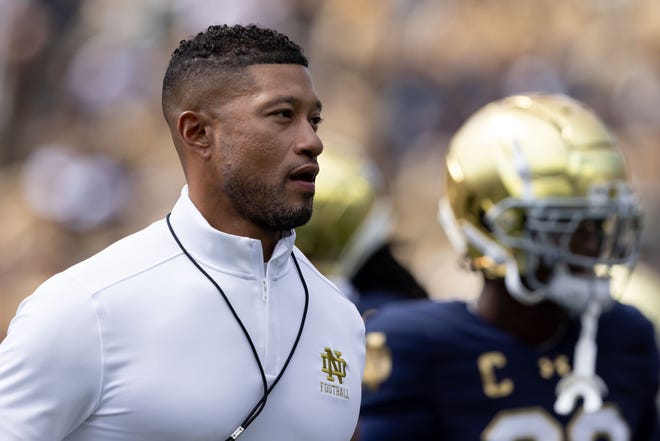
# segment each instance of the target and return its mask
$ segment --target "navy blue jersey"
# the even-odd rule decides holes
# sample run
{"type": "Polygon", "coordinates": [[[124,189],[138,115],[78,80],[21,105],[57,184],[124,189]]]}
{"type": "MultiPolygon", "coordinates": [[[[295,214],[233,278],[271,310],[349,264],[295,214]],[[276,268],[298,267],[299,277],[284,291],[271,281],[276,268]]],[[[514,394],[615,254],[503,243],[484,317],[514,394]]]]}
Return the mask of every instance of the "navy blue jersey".
{"type": "Polygon", "coordinates": [[[366,370],[359,440],[366,441],[411,440],[485,441],[587,441],[660,440],[655,401],[658,388],[659,361],[653,325],[634,308],[620,303],[600,317],[597,339],[598,351],[596,371],[609,388],[600,411],[585,414],[580,405],[569,416],[554,413],[555,389],[559,379],[571,371],[574,349],[579,336],[579,322],[573,323],[558,341],[533,347],[495,328],[469,311],[467,304],[459,301],[440,302],[425,300],[390,304],[367,320],[368,361],[366,370]]]}

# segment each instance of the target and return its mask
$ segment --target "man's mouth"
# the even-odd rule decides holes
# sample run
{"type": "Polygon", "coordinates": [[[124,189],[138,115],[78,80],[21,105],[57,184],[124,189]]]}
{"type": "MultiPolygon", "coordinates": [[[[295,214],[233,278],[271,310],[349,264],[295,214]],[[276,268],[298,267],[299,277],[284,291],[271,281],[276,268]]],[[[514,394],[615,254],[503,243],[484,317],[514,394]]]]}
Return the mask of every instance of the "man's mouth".
{"type": "Polygon", "coordinates": [[[314,183],[317,175],[319,171],[318,165],[314,164],[308,164],[297,168],[290,175],[290,180],[301,181],[310,183],[314,183]]]}

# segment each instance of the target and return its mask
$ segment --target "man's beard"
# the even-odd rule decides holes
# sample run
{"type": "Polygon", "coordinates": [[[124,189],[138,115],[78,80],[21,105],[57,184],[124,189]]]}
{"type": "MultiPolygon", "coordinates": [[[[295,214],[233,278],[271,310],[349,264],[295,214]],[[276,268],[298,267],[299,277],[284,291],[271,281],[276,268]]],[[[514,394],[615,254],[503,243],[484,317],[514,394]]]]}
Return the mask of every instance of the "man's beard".
{"type": "Polygon", "coordinates": [[[312,215],[313,193],[309,195],[303,203],[296,205],[287,202],[285,187],[264,186],[263,182],[253,178],[245,178],[229,177],[225,184],[224,190],[229,197],[238,213],[263,229],[271,231],[283,231],[295,228],[308,222],[312,215]]]}

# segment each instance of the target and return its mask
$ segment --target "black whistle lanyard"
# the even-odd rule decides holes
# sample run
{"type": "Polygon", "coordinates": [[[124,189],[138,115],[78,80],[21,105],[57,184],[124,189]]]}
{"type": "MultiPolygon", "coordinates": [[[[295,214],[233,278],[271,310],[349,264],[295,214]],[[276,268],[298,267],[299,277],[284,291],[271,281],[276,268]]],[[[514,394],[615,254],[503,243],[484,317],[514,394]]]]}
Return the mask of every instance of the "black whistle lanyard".
{"type": "Polygon", "coordinates": [[[174,239],[182,251],[200,272],[213,284],[220,294],[240,327],[248,342],[259,370],[263,386],[263,394],[261,398],[252,409],[244,420],[236,429],[225,441],[232,441],[237,439],[240,435],[259,415],[265,407],[268,396],[279,381],[287,368],[300,340],[306,319],[309,302],[309,294],[307,285],[299,265],[293,251],[290,253],[304,289],[305,301],[303,312],[297,335],[287,358],[281,370],[271,385],[268,387],[265,371],[257,353],[255,346],[245,326],[222,289],[218,284],[201,266],[190,254],[180,241],[173,228],[170,221],[170,212],[166,217],[166,221],[171,234],[174,239]]]}

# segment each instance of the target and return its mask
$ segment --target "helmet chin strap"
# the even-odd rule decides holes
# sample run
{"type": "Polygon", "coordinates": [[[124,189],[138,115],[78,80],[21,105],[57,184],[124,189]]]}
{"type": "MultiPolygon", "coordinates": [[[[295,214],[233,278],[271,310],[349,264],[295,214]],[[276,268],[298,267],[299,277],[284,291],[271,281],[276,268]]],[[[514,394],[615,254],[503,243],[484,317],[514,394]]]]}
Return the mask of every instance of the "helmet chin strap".
{"type": "Polygon", "coordinates": [[[579,314],[587,310],[591,303],[596,303],[601,306],[601,310],[607,309],[613,302],[610,291],[610,277],[577,276],[570,273],[570,272],[565,264],[557,264],[550,282],[544,290],[545,294],[545,298],[553,301],[561,305],[573,313],[579,314]]]}

